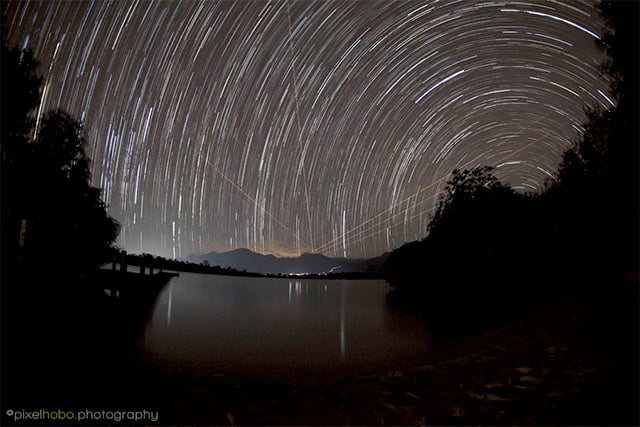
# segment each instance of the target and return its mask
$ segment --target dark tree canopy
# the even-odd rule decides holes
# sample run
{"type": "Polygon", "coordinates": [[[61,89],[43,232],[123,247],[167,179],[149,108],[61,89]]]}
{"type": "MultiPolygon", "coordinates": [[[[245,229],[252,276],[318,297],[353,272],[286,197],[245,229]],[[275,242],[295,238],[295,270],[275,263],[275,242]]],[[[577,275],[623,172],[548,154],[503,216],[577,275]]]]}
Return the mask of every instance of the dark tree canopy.
{"type": "Polygon", "coordinates": [[[81,124],[63,111],[48,112],[43,119],[36,139],[33,145],[33,162],[41,172],[29,191],[36,196],[32,198],[33,205],[29,210],[33,218],[31,248],[33,256],[42,259],[49,257],[56,260],[58,264],[64,263],[72,267],[75,263],[79,268],[86,267],[95,268],[110,257],[110,246],[117,236],[118,230],[117,223],[107,215],[105,206],[100,197],[100,190],[90,185],[89,161],[84,152],[85,141],[81,124]],[[53,249],[64,256],[60,257],[48,252],[53,249]],[[49,177],[43,183],[42,177],[49,177]],[[55,247],[50,246],[55,241],[55,247]]]}
{"type": "Polygon", "coordinates": [[[85,152],[86,142],[82,125],[69,114],[59,110],[48,112],[41,118],[35,139],[35,122],[33,115],[39,101],[41,79],[36,72],[37,64],[29,52],[8,48],[3,45],[2,70],[2,203],[2,249],[3,267],[29,269],[42,267],[65,271],[80,271],[93,269],[110,259],[119,228],[117,222],[107,214],[106,207],[101,199],[100,190],[90,185],[90,161],[85,152]]]}
{"type": "Polygon", "coordinates": [[[34,119],[34,113],[40,101],[40,87],[43,79],[36,74],[37,64],[30,51],[7,47],[3,42],[2,49],[2,76],[0,89],[2,113],[2,142],[3,156],[6,156],[5,150],[10,150],[17,145],[27,141],[33,136],[34,119]]]}
{"type": "Polygon", "coordinates": [[[609,77],[616,105],[607,111],[597,107],[588,109],[584,135],[563,155],[554,183],[539,195],[522,195],[499,183],[489,166],[454,172],[439,200],[424,240],[406,244],[391,253],[385,265],[387,279],[399,288],[418,292],[430,310],[450,313],[457,308],[474,309],[476,313],[490,307],[496,310],[498,300],[507,300],[503,307],[520,306],[533,299],[548,300],[551,296],[600,289],[626,272],[638,270],[640,177],[638,171],[639,154],[638,123],[638,42],[638,23],[639,1],[604,1],[599,7],[610,29],[603,37],[603,46],[610,58],[601,67],[609,77]]]}
{"type": "Polygon", "coordinates": [[[428,233],[435,239],[441,234],[458,233],[461,227],[469,228],[470,221],[475,223],[478,219],[477,215],[485,208],[495,207],[516,194],[508,187],[503,185],[493,174],[493,168],[486,166],[462,170],[453,170],[451,178],[448,182],[444,191],[440,196],[436,210],[430,221],[428,233]]]}
{"type": "Polygon", "coordinates": [[[636,1],[607,0],[600,3],[599,8],[609,30],[603,35],[602,44],[609,58],[602,65],[602,69],[611,79],[611,90],[618,101],[624,103],[629,102],[635,105],[636,111],[638,106],[638,83],[639,75],[640,29],[639,25],[640,9],[640,3],[636,1]]]}
{"type": "Polygon", "coordinates": [[[602,69],[610,78],[610,87],[617,105],[606,111],[595,107],[588,110],[584,134],[564,156],[558,171],[556,184],[551,188],[549,197],[553,200],[559,216],[563,218],[562,231],[569,239],[579,243],[572,249],[577,258],[575,262],[595,263],[615,269],[628,268],[638,264],[638,253],[640,176],[638,166],[640,159],[638,125],[639,112],[638,107],[638,48],[639,44],[638,17],[640,3],[633,1],[606,1],[599,4],[602,14],[609,27],[603,38],[603,44],[609,59],[602,64],[602,69]]]}
{"type": "MultiPolygon", "coordinates": [[[[387,275],[391,282],[402,286],[408,283],[413,288],[428,287],[427,281],[440,283],[456,294],[460,289],[457,285],[470,281],[482,281],[485,273],[492,269],[501,269],[507,277],[509,272],[518,262],[518,239],[525,235],[515,233],[529,202],[530,198],[518,194],[503,184],[494,176],[490,167],[480,167],[467,170],[455,170],[440,199],[435,213],[431,219],[427,236],[423,241],[410,243],[391,253],[387,265],[387,275]]],[[[487,294],[495,295],[496,291],[505,287],[500,278],[493,278],[485,287],[487,294]]],[[[467,295],[477,299],[476,291],[482,288],[474,285],[459,296],[467,295]]],[[[447,292],[441,291],[440,298],[447,292]]]]}
{"type": "Polygon", "coordinates": [[[82,125],[64,111],[59,110],[54,112],[49,112],[43,117],[34,146],[34,153],[37,161],[47,168],[48,174],[62,180],[85,181],[90,180],[89,162],[84,150],[86,143],[83,132],[82,125]]]}

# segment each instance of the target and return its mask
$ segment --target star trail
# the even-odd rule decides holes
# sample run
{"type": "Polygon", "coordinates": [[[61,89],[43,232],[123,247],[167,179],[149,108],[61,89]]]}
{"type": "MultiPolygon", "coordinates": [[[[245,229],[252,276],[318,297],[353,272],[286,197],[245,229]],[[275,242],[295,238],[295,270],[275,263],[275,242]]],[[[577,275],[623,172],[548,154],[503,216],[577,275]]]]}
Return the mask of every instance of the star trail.
{"type": "Polygon", "coordinates": [[[103,198],[122,227],[118,244],[128,251],[175,257],[244,247],[261,252],[288,256],[313,251],[333,256],[370,257],[423,237],[438,196],[453,169],[485,165],[495,166],[497,177],[520,191],[539,191],[554,174],[562,154],[581,134],[587,106],[612,107],[607,78],[597,69],[605,54],[596,46],[603,28],[594,3],[574,1],[302,1],[110,2],[2,2],[3,28],[11,44],[33,50],[44,80],[38,114],[60,107],[84,122],[94,185],[103,189],[103,198]]]}

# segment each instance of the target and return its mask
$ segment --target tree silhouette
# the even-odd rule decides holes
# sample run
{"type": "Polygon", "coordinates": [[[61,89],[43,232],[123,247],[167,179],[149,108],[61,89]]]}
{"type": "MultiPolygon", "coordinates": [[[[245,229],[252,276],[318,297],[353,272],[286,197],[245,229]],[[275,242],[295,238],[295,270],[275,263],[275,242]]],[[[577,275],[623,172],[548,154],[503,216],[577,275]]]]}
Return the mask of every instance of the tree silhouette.
{"type": "Polygon", "coordinates": [[[48,112],[44,117],[33,148],[33,162],[42,173],[31,184],[30,192],[35,196],[29,200],[34,204],[28,208],[33,224],[31,232],[31,253],[36,259],[53,261],[58,266],[65,265],[71,268],[92,269],[111,258],[111,244],[118,235],[118,224],[107,215],[104,204],[100,198],[100,190],[90,185],[89,161],[84,151],[85,141],[81,124],[63,111],[48,112]]]}
{"type": "Polygon", "coordinates": [[[429,308],[445,313],[458,307],[497,310],[536,299],[600,288],[615,279],[615,275],[631,270],[638,271],[639,226],[638,121],[638,15],[640,4],[636,2],[605,1],[599,6],[610,28],[603,38],[603,46],[610,58],[601,67],[609,75],[616,106],[608,110],[588,108],[584,135],[563,156],[554,182],[540,195],[522,195],[499,183],[488,167],[453,172],[429,225],[427,238],[406,244],[389,255],[385,267],[388,280],[398,288],[421,293],[429,308]],[[508,302],[503,308],[495,305],[498,298],[508,302]]]}
{"type": "MultiPolygon", "coordinates": [[[[520,256],[527,256],[532,232],[521,232],[521,221],[528,221],[531,217],[522,218],[531,210],[532,198],[518,194],[500,182],[492,173],[492,168],[484,166],[466,170],[455,170],[439,200],[436,210],[430,221],[427,237],[421,241],[407,244],[392,252],[386,262],[385,269],[388,280],[399,288],[422,294],[430,311],[438,310],[463,309],[468,313],[495,306],[508,296],[518,292],[523,283],[514,283],[515,272],[523,268],[520,256]]],[[[537,228],[532,224],[531,230],[537,228]]]]}
{"type": "Polygon", "coordinates": [[[2,125],[1,130],[2,140],[2,158],[8,160],[14,159],[20,155],[14,151],[22,147],[32,136],[35,119],[33,114],[40,101],[40,87],[43,79],[36,74],[37,64],[30,50],[21,50],[14,48],[9,48],[3,41],[1,67],[2,71],[1,88],[2,125]]]}
{"type": "Polygon", "coordinates": [[[600,274],[609,274],[613,271],[638,267],[638,230],[640,182],[638,170],[639,151],[638,134],[638,45],[639,41],[638,24],[639,4],[635,2],[606,1],[601,3],[600,9],[610,29],[603,37],[602,45],[609,57],[600,68],[610,77],[610,89],[617,104],[610,109],[593,108],[587,109],[587,120],[583,136],[565,153],[557,174],[557,183],[548,190],[562,222],[562,231],[573,244],[565,249],[572,252],[572,268],[598,268],[600,274]]]}
{"type": "Polygon", "coordinates": [[[1,168],[0,191],[1,201],[0,206],[2,229],[2,260],[3,272],[13,269],[18,258],[18,248],[24,207],[24,199],[31,147],[29,141],[33,136],[34,114],[40,99],[40,86],[43,80],[36,74],[37,64],[31,52],[8,47],[3,40],[2,46],[0,90],[2,110],[0,149],[1,168]]]}
{"type": "Polygon", "coordinates": [[[113,244],[120,226],[108,215],[98,189],[90,185],[90,162],[84,150],[86,143],[82,124],[61,110],[49,112],[42,117],[36,137],[32,139],[34,128],[33,112],[37,103],[36,97],[42,80],[36,74],[37,64],[29,53],[3,46],[2,77],[2,125],[3,130],[2,151],[2,223],[3,267],[16,268],[20,262],[32,272],[34,267],[59,271],[84,271],[94,269],[111,258],[113,244]],[[15,108],[6,97],[7,92],[15,99],[15,108]]]}
{"type": "Polygon", "coordinates": [[[493,168],[486,166],[463,170],[454,170],[451,178],[448,182],[443,194],[440,196],[436,210],[429,224],[429,238],[450,240],[453,235],[458,235],[462,236],[466,233],[474,233],[483,225],[479,223],[490,221],[497,212],[492,212],[503,207],[507,200],[513,197],[515,193],[508,187],[503,185],[493,174],[493,168]]]}

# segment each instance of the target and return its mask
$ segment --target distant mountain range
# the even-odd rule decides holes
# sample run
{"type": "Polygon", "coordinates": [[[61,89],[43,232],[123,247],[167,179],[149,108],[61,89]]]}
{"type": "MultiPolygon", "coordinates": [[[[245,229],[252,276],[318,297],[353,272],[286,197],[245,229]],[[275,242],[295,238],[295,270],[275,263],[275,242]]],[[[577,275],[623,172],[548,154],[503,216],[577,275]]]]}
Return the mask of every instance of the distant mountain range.
{"type": "Polygon", "coordinates": [[[311,274],[357,272],[378,272],[382,270],[382,266],[388,254],[384,254],[378,257],[367,259],[332,258],[319,254],[305,253],[298,257],[277,257],[273,255],[264,255],[256,253],[248,249],[241,248],[232,251],[220,253],[213,251],[203,255],[190,255],[183,260],[190,262],[200,264],[207,261],[209,265],[249,272],[274,274],[281,273],[289,274],[304,273],[311,274]]]}

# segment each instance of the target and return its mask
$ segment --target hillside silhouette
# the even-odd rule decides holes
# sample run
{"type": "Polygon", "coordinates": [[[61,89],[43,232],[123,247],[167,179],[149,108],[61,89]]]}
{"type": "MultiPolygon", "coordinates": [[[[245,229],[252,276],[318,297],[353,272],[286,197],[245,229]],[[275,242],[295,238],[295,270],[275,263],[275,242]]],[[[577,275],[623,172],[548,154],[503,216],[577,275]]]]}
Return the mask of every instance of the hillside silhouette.
{"type": "Polygon", "coordinates": [[[368,259],[333,258],[320,254],[305,253],[297,257],[280,257],[272,255],[263,255],[244,248],[240,248],[226,252],[212,252],[202,255],[190,255],[184,259],[189,262],[200,263],[243,271],[266,274],[317,274],[340,273],[378,273],[384,260],[385,256],[368,259]]]}

